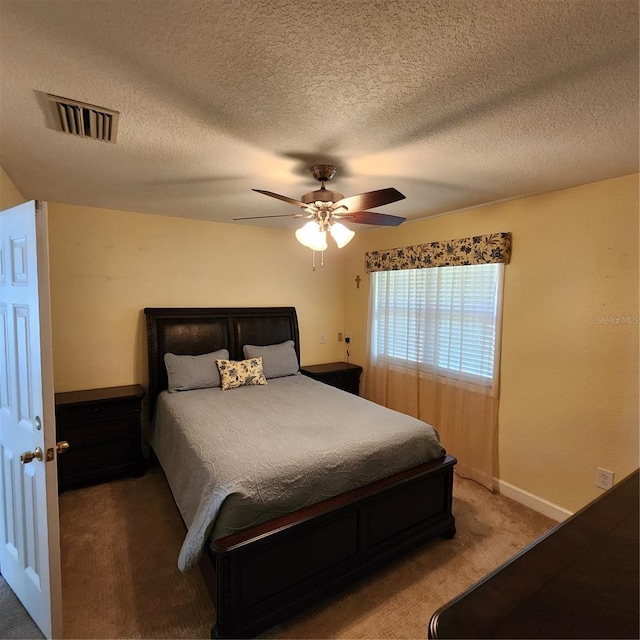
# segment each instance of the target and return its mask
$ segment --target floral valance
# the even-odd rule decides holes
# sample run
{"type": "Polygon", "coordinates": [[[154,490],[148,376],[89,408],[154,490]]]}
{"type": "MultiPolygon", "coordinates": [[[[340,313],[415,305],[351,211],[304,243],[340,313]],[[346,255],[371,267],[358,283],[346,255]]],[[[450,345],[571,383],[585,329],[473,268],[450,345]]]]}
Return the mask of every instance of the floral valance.
{"type": "Polygon", "coordinates": [[[492,263],[509,263],[511,251],[511,233],[503,232],[481,236],[477,236],[447,241],[435,242],[385,250],[366,252],[365,257],[365,267],[367,272],[451,266],[459,266],[492,263]]]}

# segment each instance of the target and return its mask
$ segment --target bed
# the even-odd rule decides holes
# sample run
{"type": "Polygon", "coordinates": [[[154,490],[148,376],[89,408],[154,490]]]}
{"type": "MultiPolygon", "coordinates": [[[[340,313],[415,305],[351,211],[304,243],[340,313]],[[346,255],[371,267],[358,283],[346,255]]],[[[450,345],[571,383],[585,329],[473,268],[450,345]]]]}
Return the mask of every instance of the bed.
{"type": "Polygon", "coordinates": [[[299,333],[295,307],[262,307],[254,308],[146,308],[149,371],[149,395],[153,420],[151,441],[188,529],[178,561],[182,570],[200,565],[217,613],[211,637],[249,637],[264,630],[412,546],[438,536],[453,537],[456,523],[451,508],[455,458],[448,456],[420,422],[420,434],[408,435],[414,420],[291,371],[266,379],[266,385],[249,385],[225,391],[218,388],[192,389],[185,393],[168,393],[167,352],[177,357],[222,353],[232,362],[246,359],[245,345],[254,345],[255,353],[265,354],[265,373],[272,345],[288,345],[290,358],[299,363],[299,333]],[[351,444],[348,463],[324,441],[333,437],[351,444]],[[393,455],[386,453],[385,471],[378,468],[381,456],[370,439],[390,441],[393,455]],[[301,437],[291,445],[289,435],[280,437],[283,422],[290,418],[301,437]],[[377,426],[377,411],[387,411],[389,425],[377,426]],[[267,466],[279,469],[273,481],[262,473],[267,466]],[[302,457],[290,466],[293,448],[302,457]],[[409,421],[407,427],[394,424],[397,419],[409,421]],[[293,492],[292,487],[304,487],[302,494],[293,492]],[[408,445],[399,441],[399,432],[408,440],[408,445]],[[241,451],[241,463],[232,456],[241,451]],[[372,434],[363,438],[369,424],[372,434]],[[273,501],[264,494],[277,494],[273,501]]]}

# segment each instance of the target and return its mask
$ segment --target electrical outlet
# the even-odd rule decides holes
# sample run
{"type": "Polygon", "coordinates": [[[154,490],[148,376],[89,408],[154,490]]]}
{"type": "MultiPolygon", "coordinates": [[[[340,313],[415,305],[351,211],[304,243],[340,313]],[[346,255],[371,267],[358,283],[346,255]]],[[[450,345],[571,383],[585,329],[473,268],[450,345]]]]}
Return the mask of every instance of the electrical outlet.
{"type": "Polygon", "coordinates": [[[596,475],[596,486],[602,489],[609,489],[613,486],[614,482],[614,472],[601,468],[597,468],[596,475]]]}
{"type": "Polygon", "coordinates": [[[345,335],[345,341],[348,345],[349,343],[350,345],[351,339],[350,335],[346,334],[348,335],[345,335]]]}
{"type": "Polygon", "coordinates": [[[321,333],[320,334],[320,339],[319,337],[320,344],[325,344],[326,342],[326,336],[324,332],[323,332],[321,333]]]}

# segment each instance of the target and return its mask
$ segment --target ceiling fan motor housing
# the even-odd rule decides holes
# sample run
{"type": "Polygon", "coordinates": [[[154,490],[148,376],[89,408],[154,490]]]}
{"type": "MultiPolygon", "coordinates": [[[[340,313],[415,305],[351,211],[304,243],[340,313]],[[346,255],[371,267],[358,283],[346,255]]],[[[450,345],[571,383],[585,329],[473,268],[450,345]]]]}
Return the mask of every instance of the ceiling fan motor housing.
{"type": "Polygon", "coordinates": [[[341,193],[328,190],[325,187],[325,183],[333,178],[337,172],[336,166],[325,164],[318,164],[310,167],[310,172],[315,179],[321,182],[321,189],[306,194],[302,196],[301,201],[306,204],[313,204],[317,202],[324,203],[334,203],[340,200],[344,197],[341,193]]]}
{"type": "Polygon", "coordinates": [[[343,194],[322,188],[322,189],[308,193],[302,196],[301,201],[306,204],[312,204],[316,202],[321,202],[334,203],[344,198],[343,194]]]}

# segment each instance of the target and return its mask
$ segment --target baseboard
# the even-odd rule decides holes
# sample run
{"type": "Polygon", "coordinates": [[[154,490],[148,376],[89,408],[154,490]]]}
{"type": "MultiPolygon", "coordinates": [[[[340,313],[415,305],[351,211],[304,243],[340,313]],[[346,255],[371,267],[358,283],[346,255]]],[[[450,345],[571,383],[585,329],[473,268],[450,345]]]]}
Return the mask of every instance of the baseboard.
{"type": "Polygon", "coordinates": [[[564,521],[573,514],[569,511],[552,503],[501,480],[497,480],[496,482],[499,493],[540,513],[559,522],[564,521]]]}

